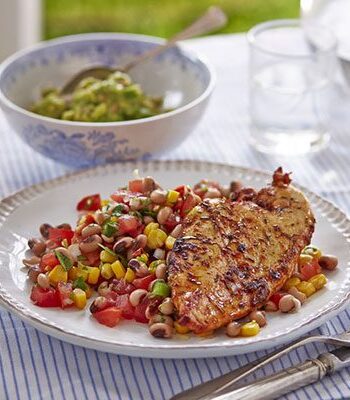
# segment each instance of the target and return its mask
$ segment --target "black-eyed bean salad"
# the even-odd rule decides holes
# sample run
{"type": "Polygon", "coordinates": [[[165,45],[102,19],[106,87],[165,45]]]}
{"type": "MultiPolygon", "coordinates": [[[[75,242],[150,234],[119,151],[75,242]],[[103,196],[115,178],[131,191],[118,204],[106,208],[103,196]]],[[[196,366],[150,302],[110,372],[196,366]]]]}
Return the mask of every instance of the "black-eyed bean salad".
{"type": "MultiPolygon", "coordinates": [[[[226,197],[235,200],[243,186],[238,182],[233,182],[227,187],[205,179],[193,186],[182,185],[170,190],[165,190],[151,177],[141,178],[137,177],[129,182],[127,187],[116,190],[108,199],[102,199],[98,193],[83,198],[77,205],[79,217],[75,228],[66,223],[54,227],[46,223],[40,226],[41,238],[32,238],[27,243],[33,254],[31,258],[22,260],[28,268],[28,276],[33,283],[30,298],[37,306],[85,309],[90,297],[95,296],[89,307],[91,314],[99,323],[111,327],[116,326],[122,318],[148,324],[152,336],[168,338],[175,332],[182,334],[188,333],[188,328],[177,323],[171,296],[171,290],[167,282],[167,256],[171,250],[177,237],[181,235],[181,224],[183,219],[202,199],[226,197]]],[[[336,257],[321,254],[320,250],[313,246],[307,246],[300,256],[298,269],[286,283],[282,290],[271,297],[264,310],[255,310],[244,320],[231,322],[226,329],[227,336],[255,336],[266,323],[265,311],[275,311],[288,312],[297,311],[306,299],[326,284],[327,279],[321,272],[321,268],[334,269],[338,263],[336,257]]]]}

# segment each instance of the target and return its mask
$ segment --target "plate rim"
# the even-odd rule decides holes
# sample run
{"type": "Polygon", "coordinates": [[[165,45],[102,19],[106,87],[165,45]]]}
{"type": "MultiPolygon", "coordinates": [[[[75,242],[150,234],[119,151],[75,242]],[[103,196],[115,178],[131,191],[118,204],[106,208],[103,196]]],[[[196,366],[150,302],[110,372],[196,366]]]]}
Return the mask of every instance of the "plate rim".
{"type": "MultiPolygon", "coordinates": [[[[141,354],[132,354],[138,350],[143,350],[156,353],[150,357],[177,358],[175,353],[187,350],[189,355],[185,355],[179,358],[207,357],[220,351],[228,355],[243,352],[251,352],[272,347],[294,339],[303,335],[311,330],[316,328],[342,311],[350,301],[350,290],[344,293],[334,304],[325,306],[323,311],[311,314],[308,321],[301,321],[292,328],[285,332],[267,336],[258,340],[251,338],[241,340],[226,344],[218,343],[206,343],[202,340],[198,343],[182,346],[178,344],[172,346],[170,340],[164,344],[139,344],[116,342],[87,336],[62,327],[35,312],[30,311],[11,295],[0,282],[0,305],[34,327],[50,335],[68,342],[95,349],[121,354],[125,354],[133,356],[145,357],[141,354]],[[165,351],[171,354],[164,355],[165,351]],[[204,349],[207,353],[203,354],[204,349]]],[[[42,193],[48,190],[82,178],[87,178],[91,176],[107,175],[112,172],[118,173],[131,171],[138,168],[146,172],[148,168],[155,169],[162,167],[169,169],[186,165],[191,165],[192,169],[201,169],[205,168],[234,170],[245,177],[265,179],[271,179],[271,172],[232,164],[213,162],[201,160],[158,160],[117,163],[76,171],[26,187],[9,195],[0,201],[0,230],[9,216],[21,205],[30,201],[42,193]]],[[[315,202],[324,205],[324,210],[329,209],[325,217],[344,238],[350,252],[350,221],[346,213],[332,202],[302,186],[294,183],[294,186],[302,190],[311,203],[315,202]],[[334,214],[331,222],[328,213],[334,214]]],[[[348,259],[345,265],[350,265],[350,261],[348,259]]],[[[350,285],[350,281],[346,281],[350,285]]]]}

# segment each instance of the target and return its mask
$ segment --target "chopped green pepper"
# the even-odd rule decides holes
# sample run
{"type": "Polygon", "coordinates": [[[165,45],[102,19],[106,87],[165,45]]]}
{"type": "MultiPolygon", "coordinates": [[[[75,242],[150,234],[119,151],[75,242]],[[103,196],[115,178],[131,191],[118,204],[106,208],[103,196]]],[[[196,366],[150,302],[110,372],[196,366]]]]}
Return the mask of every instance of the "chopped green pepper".
{"type": "Polygon", "coordinates": [[[152,291],[152,295],[157,296],[164,297],[168,297],[170,294],[170,288],[168,284],[167,284],[163,281],[158,280],[153,284],[152,291]]]}

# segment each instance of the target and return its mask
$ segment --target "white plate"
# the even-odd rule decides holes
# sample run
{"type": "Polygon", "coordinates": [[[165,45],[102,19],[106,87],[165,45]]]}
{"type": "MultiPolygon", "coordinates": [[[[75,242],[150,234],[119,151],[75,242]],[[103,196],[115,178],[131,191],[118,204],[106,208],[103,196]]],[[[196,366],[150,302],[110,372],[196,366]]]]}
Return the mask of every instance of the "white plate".
{"type": "Polygon", "coordinates": [[[123,185],[131,176],[133,169],[138,168],[141,174],[153,175],[164,187],[172,187],[184,183],[192,184],[204,177],[226,183],[232,180],[241,180],[247,185],[260,188],[272,179],[269,174],[248,169],[204,162],[190,161],[156,162],[146,163],[130,163],[106,166],[82,172],[30,187],[7,198],[0,203],[0,297],[6,308],[34,327],[50,335],[75,344],[104,351],[135,356],[161,358],[186,358],[219,356],[245,353],[271,347],[293,339],[320,325],[343,309],[346,305],[350,296],[350,281],[349,250],[350,222],[343,212],[327,201],[304,189],[311,203],[317,219],[317,226],[313,241],[328,253],[336,254],[340,260],[338,270],[328,273],[329,281],[328,285],[306,302],[299,313],[282,315],[278,313],[268,315],[268,324],[257,337],[230,339],[221,332],[210,338],[203,339],[193,336],[187,340],[177,337],[168,340],[156,339],[150,336],[146,326],[132,321],[124,321],[115,328],[104,327],[91,318],[88,311],[50,309],[40,308],[32,304],[29,299],[30,286],[27,282],[26,273],[20,265],[25,252],[27,239],[38,234],[38,226],[45,221],[54,224],[65,222],[75,223],[76,219],[75,207],[78,200],[85,195],[99,192],[106,197],[116,188],[123,185]]]}

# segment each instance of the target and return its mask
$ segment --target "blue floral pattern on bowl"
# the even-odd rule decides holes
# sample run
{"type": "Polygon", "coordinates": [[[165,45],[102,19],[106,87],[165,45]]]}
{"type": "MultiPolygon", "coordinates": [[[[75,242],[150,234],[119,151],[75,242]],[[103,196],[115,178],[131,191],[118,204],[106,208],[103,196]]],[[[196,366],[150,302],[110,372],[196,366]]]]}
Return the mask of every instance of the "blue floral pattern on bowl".
{"type": "Polygon", "coordinates": [[[63,131],[56,129],[50,130],[42,123],[37,125],[28,125],[24,127],[22,135],[30,145],[46,156],[69,165],[80,167],[95,166],[100,164],[138,159],[146,160],[151,157],[149,153],[144,153],[138,148],[130,146],[128,138],[119,138],[112,132],[101,132],[95,129],[86,133],[78,132],[68,135],[63,131]]]}

